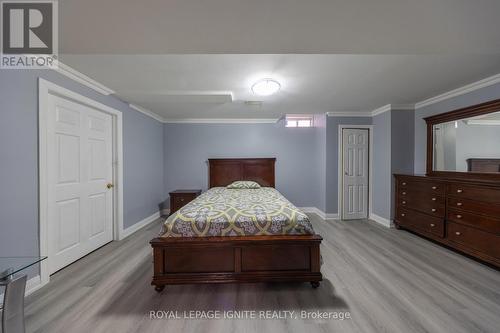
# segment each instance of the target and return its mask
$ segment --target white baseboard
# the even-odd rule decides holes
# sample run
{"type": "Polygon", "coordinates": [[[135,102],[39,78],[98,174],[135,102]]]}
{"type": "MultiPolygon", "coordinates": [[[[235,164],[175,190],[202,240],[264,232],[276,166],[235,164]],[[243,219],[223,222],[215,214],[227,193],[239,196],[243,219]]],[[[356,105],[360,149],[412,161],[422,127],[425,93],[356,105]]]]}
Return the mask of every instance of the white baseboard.
{"type": "Polygon", "coordinates": [[[386,227],[389,228],[393,227],[394,225],[391,220],[384,218],[373,213],[371,213],[370,216],[370,220],[374,220],[373,221],[386,227]]]}
{"type": "Polygon", "coordinates": [[[28,280],[26,284],[26,295],[30,295],[32,293],[36,291],[42,287],[40,274],[28,280]]]}
{"type": "MultiPolygon", "coordinates": [[[[26,283],[26,287],[25,296],[27,296],[31,294],[36,291],[42,287],[40,274],[29,279],[26,283]]],[[[0,294],[0,304],[3,304],[3,301],[4,293],[0,294]]]]}
{"type": "Polygon", "coordinates": [[[316,207],[299,207],[303,212],[308,213],[313,213],[325,220],[333,220],[338,219],[338,214],[325,213],[318,208],[316,207]]]}
{"type": "Polygon", "coordinates": [[[339,219],[339,215],[335,213],[326,213],[325,216],[325,220],[337,220],[339,219]]]}
{"type": "MultiPolygon", "coordinates": [[[[339,220],[339,215],[337,214],[328,214],[322,211],[316,207],[299,207],[303,212],[308,213],[313,213],[317,215],[321,218],[325,220],[339,220]]],[[[394,227],[394,225],[392,221],[372,213],[370,213],[369,218],[369,219],[374,221],[388,228],[394,227]]]]}
{"type": "Polygon", "coordinates": [[[156,220],[160,217],[160,212],[157,212],[152,215],[144,219],[125,229],[123,231],[119,237],[119,240],[122,240],[136,232],[142,228],[150,224],[156,220]]]}

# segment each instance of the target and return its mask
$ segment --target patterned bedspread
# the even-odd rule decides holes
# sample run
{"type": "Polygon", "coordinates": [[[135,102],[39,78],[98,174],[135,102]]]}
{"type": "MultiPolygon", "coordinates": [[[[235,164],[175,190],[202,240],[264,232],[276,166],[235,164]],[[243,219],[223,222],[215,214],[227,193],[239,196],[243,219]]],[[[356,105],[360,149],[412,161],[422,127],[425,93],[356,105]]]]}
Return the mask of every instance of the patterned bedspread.
{"type": "Polygon", "coordinates": [[[312,226],[307,216],[292,204],[274,188],[264,187],[257,189],[228,189],[224,187],[215,187],[210,189],[169,217],[164,224],[162,237],[195,237],[218,236],[267,235],[298,234],[315,234],[312,226]]]}

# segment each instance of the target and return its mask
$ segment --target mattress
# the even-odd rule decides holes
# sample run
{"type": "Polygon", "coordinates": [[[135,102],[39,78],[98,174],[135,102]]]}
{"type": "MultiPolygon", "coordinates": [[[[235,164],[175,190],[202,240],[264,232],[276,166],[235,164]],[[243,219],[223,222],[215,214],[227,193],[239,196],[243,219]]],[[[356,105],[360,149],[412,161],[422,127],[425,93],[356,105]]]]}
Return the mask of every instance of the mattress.
{"type": "Polygon", "coordinates": [[[229,236],[281,235],[314,234],[314,230],[308,217],[290,202],[274,188],[264,187],[257,189],[228,189],[224,187],[213,187],[167,218],[163,226],[162,237],[196,237],[229,236]]]}

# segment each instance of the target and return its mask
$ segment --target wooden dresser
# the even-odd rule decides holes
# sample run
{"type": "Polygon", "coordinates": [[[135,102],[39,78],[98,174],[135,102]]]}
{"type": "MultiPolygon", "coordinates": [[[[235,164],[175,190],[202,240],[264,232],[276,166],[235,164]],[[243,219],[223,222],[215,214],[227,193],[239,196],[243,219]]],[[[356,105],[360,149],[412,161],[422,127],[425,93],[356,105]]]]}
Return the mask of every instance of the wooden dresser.
{"type": "Polygon", "coordinates": [[[410,175],[396,175],[396,204],[395,221],[396,227],[407,229],[496,266],[500,268],[500,182],[462,180],[410,175]]]}

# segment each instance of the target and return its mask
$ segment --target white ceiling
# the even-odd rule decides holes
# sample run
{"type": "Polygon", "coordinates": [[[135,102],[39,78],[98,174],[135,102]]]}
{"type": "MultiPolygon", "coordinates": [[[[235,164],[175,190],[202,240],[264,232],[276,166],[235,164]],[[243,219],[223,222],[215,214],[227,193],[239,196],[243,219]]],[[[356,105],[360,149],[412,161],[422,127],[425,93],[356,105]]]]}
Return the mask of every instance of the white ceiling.
{"type": "Polygon", "coordinates": [[[368,54],[480,54],[500,52],[500,19],[500,1],[496,0],[285,0],[146,0],[140,1],[108,0],[59,0],[60,53],[83,54],[180,54],[187,53],[206,54],[210,53],[223,54],[229,53],[274,54],[295,53],[368,54]]]}
{"type": "Polygon", "coordinates": [[[458,56],[444,55],[74,55],[62,54],[62,61],[77,70],[114,90],[119,98],[147,109],[167,119],[232,118],[278,118],[287,113],[320,113],[340,111],[370,111],[387,104],[412,104],[495,74],[500,73],[500,55],[462,55],[458,56]],[[267,97],[259,97],[252,94],[250,87],[256,80],[270,76],[281,82],[282,88],[278,94],[267,97]],[[262,106],[245,105],[246,100],[263,100],[262,106]]]}

